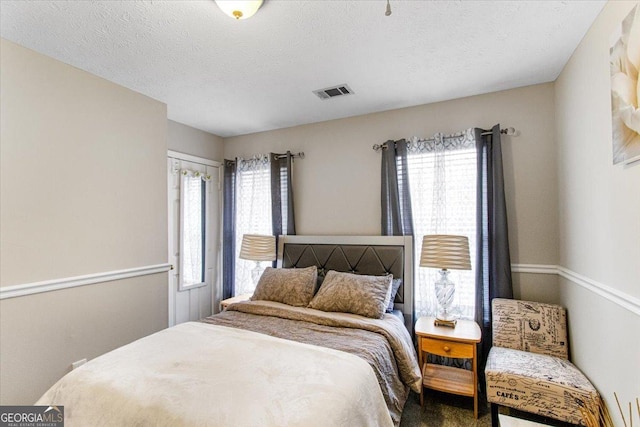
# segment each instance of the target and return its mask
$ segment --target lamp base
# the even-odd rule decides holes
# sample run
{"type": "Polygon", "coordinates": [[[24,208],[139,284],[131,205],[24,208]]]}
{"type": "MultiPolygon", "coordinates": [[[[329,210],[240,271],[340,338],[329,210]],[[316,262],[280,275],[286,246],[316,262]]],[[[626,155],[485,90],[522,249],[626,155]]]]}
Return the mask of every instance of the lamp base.
{"type": "Polygon", "coordinates": [[[261,276],[263,272],[263,269],[259,261],[256,261],[255,267],[251,270],[251,275],[254,286],[258,286],[257,285],[261,276]]]}
{"type": "Polygon", "coordinates": [[[434,325],[437,326],[443,326],[448,327],[455,328],[456,324],[457,324],[457,320],[455,319],[448,320],[436,318],[434,321],[434,325]]]}
{"type": "Polygon", "coordinates": [[[445,269],[441,269],[439,278],[435,283],[435,292],[439,307],[437,318],[442,321],[451,321],[455,320],[450,311],[454,299],[455,289],[455,284],[449,280],[449,271],[445,269]]]}

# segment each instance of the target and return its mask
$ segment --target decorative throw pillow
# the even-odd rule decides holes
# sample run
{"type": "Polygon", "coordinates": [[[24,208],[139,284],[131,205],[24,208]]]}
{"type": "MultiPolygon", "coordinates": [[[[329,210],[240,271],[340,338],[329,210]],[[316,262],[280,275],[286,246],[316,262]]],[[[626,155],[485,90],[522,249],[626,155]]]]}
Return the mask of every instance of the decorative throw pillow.
{"type": "Polygon", "coordinates": [[[332,270],[327,273],[322,285],[309,305],[310,308],[331,312],[343,312],[356,314],[372,318],[382,318],[389,303],[391,291],[392,275],[382,276],[372,276],[338,272],[332,270]]]}
{"type": "Polygon", "coordinates": [[[260,278],[251,300],[262,300],[273,301],[295,306],[306,307],[313,297],[316,285],[317,273],[317,266],[313,266],[305,268],[292,268],[288,269],[267,267],[260,278]]]}
{"type": "Polygon", "coordinates": [[[387,307],[386,312],[390,313],[393,312],[394,308],[394,304],[395,298],[400,286],[402,285],[402,279],[400,278],[395,278],[397,279],[393,279],[392,284],[390,297],[389,304],[387,307]]]}

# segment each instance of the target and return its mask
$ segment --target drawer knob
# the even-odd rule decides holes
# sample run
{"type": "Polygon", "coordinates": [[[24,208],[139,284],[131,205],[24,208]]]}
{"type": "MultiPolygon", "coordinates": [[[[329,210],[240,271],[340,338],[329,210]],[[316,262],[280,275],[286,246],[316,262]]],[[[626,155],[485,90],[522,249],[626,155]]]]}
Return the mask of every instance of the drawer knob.
{"type": "Polygon", "coordinates": [[[444,346],[443,349],[445,352],[449,352],[450,351],[450,347],[446,346],[444,346]]]}

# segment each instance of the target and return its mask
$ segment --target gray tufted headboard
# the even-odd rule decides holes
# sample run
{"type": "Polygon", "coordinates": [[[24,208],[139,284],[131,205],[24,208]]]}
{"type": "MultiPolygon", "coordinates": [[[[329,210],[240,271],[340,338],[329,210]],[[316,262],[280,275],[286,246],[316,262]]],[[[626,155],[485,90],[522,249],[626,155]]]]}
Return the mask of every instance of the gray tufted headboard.
{"type": "Polygon", "coordinates": [[[394,278],[403,278],[403,284],[399,289],[395,301],[394,308],[402,311],[405,318],[405,324],[411,332],[413,323],[413,245],[411,236],[296,236],[279,236],[277,266],[287,268],[317,266],[320,282],[328,270],[333,270],[358,274],[375,275],[393,274],[394,278]]]}

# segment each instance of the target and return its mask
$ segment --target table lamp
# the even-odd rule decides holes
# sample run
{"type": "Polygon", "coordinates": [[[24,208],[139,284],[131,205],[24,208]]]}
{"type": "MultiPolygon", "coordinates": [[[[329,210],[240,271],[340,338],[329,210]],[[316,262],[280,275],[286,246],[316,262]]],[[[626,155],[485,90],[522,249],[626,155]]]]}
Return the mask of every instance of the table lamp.
{"type": "Polygon", "coordinates": [[[260,264],[261,261],[272,261],[276,259],[275,240],[274,236],[265,235],[245,234],[243,237],[239,258],[256,262],[255,266],[251,271],[251,276],[255,286],[257,285],[263,269],[260,264]]]}
{"type": "Polygon", "coordinates": [[[471,270],[468,238],[466,236],[452,235],[425,235],[423,239],[420,262],[420,267],[440,268],[440,277],[435,283],[435,291],[437,300],[441,309],[438,313],[437,317],[437,321],[452,322],[451,326],[455,326],[455,320],[449,311],[453,301],[455,290],[455,285],[448,277],[450,269],[471,270]]]}

